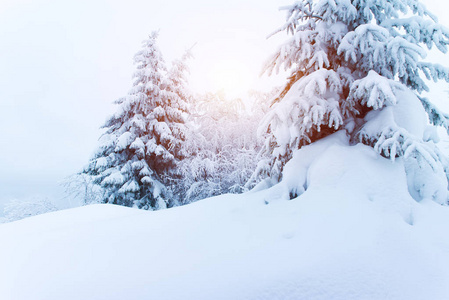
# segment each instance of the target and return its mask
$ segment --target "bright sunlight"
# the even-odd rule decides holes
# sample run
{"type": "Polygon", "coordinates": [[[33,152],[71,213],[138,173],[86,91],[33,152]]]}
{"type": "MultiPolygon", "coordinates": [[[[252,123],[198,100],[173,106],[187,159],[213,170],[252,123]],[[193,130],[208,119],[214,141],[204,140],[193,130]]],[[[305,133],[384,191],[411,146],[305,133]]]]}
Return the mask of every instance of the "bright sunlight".
{"type": "Polygon", "coordinates": [[[251,85],[252,81],[252,75],[248,68],[246,67],[244,62],[242,62],[235,60],[225,60],[218,62],[212,66],[209,72],[208,77],[209,84],[212,90],[218,91],[223,90],[227,96],[232,98],[237,97],[241,97],[245,95],[251,85]]]}

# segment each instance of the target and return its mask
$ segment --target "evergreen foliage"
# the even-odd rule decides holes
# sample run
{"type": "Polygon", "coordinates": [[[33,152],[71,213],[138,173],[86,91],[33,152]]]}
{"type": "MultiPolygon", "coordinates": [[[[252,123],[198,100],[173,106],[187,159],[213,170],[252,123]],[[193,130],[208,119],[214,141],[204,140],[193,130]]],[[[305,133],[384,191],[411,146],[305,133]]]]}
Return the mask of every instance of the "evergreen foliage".
{"type": "Polygon", "coordinates": [[[410,192],[417,200],[427,197],[441,203],[447,202],[447,182],[429,190],[429,182],[442,177],[448,168],[446,160],[432,140],[428,138],[428,129],[417,128],[413,122],[420,123],[421,113],[427,112],[431,124],[448,128],[448,117],[427,99],[418,96],[422,91],[429,91],[424,79],[449,81],[449,69],[437,64],[424,61],[426,50],[434,47],[445,53],[449,42],[449,30],[438,24],[437,19],[418,0],[302,0],[283,8],[287,13],[287,22],[275,33],[283,31],[291,36],[266,63],[265,71],[269,74],[282,68],[292,71],[288,81],[275,101],[273,108],[264,119],[259,130],[267,139],[262,151],[270,155],[271,159],[259,167],[255,174],[264,174],[277,181],[281,180],[283,167],[296,149],[343,129],[350,135],[353,143],[361,142],[371,146],[379,153],[393,160],[398,157],[403,157],[408,178],[412,181],[410,192]],[[430,179],[418,178],[417,173],[430,169],[430,179]]]}
{"type": "Polygon", "coordinates": [[[134,59],[137,69],[134,75],[133,86],[127,96],[115,101],[119,106],[118,110],[105,124],[106,131],[101,138],[101,144],[96,154],[84,171],[88,175],[92,176],[95,184],[99,185],[104,191],[103,202],[137,207],[145,209],[158,209],[172,206],[176,204],[164,183],[164,178],[173,172],[183,155],[181,145],[184,139],[185,128],[183,115],[187,108],[182,88],[184,78],[181,76],[184,66],[182,61],[175,62],[172,68],[168,73],[161,53],[156,44],[157,33],[153,32],[148,39],[143,41],[141,50],[135,55],[134,59]]]}

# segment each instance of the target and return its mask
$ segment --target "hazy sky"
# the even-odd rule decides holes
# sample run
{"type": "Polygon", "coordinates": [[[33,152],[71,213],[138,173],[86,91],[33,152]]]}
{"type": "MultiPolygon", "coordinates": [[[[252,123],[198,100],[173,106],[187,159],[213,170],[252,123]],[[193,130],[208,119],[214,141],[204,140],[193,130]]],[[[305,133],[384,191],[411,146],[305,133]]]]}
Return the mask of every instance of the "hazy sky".
{"type": "MultiPolygon", "coordinates": [[[[283,23],[284,13],[278,11],[278,7],[293,1],[228,0],[224,1],[204,0],[179,1],[95,0],[1,0],[0,11],[0,125],[0,214],[2,201],[37,194],[60,199],[61,191],[57,184],[67,176],[81,169],[96,148],[100,131],[98,129],[115,108],[112,102],[127,93],[131,85],[131,76],[134,70],[132,62],[133,55],[140,49],[140,43],[151,31],[160,29],[159,45],[167,62],[182,55],[185,50],[195,44],[193,51],[195,58],[192,62],[191,87],[197,91],[214,90],[236,84],[236,89],[227,92],[235,96],[242,94],[245,88],[270,86],[273,82],[266,78],[258,79],[258,75],[265,59],[277,46],[282,39],[278,36],[267,41],[265,37],[283,23]]],[[[447,12],[449,7],[444,0],[426,0],[426,4],[436,12],[447,12]]],[[[442,84],[437,93],[442,100],[447,85],[442,84]]],[[[448,56],[439,56],[440,63],[449,65],[448,56]]],[[[449,22],[440,14],[440,21],[448,26],[449,22]]]]}
{"type": "Polygon", "coordinates": [[[74,1],[52,0],[8,0],[0,6],[0,110],[2,114],[0,121],[1,130],[0,147],[0,201],[11,198],[37,194],[59,197],[58,181],[82,168],[95,149],[100,132],[98,129],[115,108],[112,102],[126,94],[131,86],[131,76],[134,71],[132,58],[140,48],[141,42],[153,30],[160,30],[159,45],[167,62],[182,55],[186,49],[192,47],[195,58],[191,63],[192,89],[200,91],[213,90],[230,84],[220,74],[230,75],[234,71],[238,89],[234,93],[241,93],[243,85],[248,88],[255,85],[263,62],[279,41],[266,41],[266,36],[283,22],[284,14],[276,11],[280,3],[272,2],[230,0],[224,1],[197,0],[191,1],[80,0],[74,1]]]}

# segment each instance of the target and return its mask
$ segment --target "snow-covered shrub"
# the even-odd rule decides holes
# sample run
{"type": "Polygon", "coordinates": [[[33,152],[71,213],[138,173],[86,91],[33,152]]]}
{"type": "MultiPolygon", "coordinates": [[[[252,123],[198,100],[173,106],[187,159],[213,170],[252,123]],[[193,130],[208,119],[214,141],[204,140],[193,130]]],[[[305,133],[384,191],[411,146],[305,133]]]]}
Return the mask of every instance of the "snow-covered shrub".
{"type": "Polygon", "coordinates": [[[66,195],[72,199],[78,200],[85,205],[102,203],[104,198],[105,191],[101,187],[100,185],[94,183],[94,179],[90,175],[83,173],[74,174],[66,178],[62,184],[65,190],[66,195]]]}
{"type": "Polygon", "coordinates": [[[275,181],[281,180],[283,167],[297,149],[340,130],[345,130],[354,144],[359,142],[372,146],[374,150],[393,161],[399,157],[403,159],[409,182],[409,191],[416,199],[431,198],[441,204],[448,202],[447,175],[448,167],[447,160],[430,137],[427,128],[426,112],[432,125],[441,126],[448,129],[448,116],[442,113],[428,99],[418,97],[418,93],[429,90],[423,78],[449,81],[449,70],[443,66],[423,61],[427,49],[434,47],[445,53],[449,42],[449,30],[439,25],[436,18],[418,0],[381,0],[377,1],[347,0],[302,0],[284,8],[287,12],[287,21],[278,31],[284,31],[291,36],[267,62],[266,71],[270,73],[282,67],[291,70],[291,75],[272,110],[265,117],[258,132],[267,138],[262,152],[269,154],[271,159],[260,162],[256,174],[265,174],[275,181]]]}
{"type": "Polygon", "coordinates": [[[10,222],[23,219],[29,217],[38,215],[58,210],[56,207],[48,198],[36,196],[26,199],[22,200],[14,199],[8,202],[4,207],[4,214],[6,222],[10,222]]]}

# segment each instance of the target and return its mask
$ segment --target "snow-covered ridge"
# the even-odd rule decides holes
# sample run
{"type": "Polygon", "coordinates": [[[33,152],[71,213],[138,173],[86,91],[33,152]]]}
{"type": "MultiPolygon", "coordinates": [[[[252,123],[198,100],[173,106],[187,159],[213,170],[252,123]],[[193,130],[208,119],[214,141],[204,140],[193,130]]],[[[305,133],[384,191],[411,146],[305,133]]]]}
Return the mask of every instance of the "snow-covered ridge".
{"type": "MultiPolygon", "coordinates": [[[[211,198],[181,207],[151,212],[110,205],[94,205],[42,215],[7,224],[0,225],[0,299],[6,299],[271,299],[449,299],[449,209],[430,200],[416,202],[409,194],[403,165],[400,158],[393,163],[377,154],[370,147],[361,145],[350,146],[344,134],[338,133],[316,144],[309,165],[300,166],[294,156],[285,169],[284,181],[270,189],[241,195],[227,195],[211,198]],[[289,200],[290,185],[307,186],[306,191],[298,191],[299,197],[289,200]]],[[[307,153],[308,146],[302,149],[303,158],[307,153]]]]}

